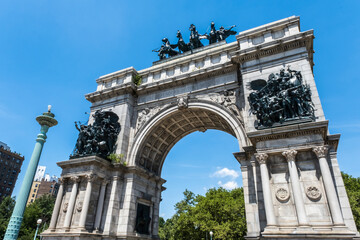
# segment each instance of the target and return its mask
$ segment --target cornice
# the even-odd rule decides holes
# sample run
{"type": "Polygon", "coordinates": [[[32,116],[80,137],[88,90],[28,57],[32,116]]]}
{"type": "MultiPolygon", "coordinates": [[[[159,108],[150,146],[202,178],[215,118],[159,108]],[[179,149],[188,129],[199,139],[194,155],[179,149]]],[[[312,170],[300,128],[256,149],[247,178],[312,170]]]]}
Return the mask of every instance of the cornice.
{"type": "Polygon", "coordinates": [[[256,146],[256,143],[265,141],[281,139],[289,138],[313,134],[321,134],[324,140],[326,139],[328,130],[328,121],[323,121],[319,122],[303,123],[298,124],[268,129],[255,131],[253,132],[248,132],[247,135],[252,143],[256,146]]]}
{"type": "Polygon", "coordinates": [[[282,29],[289,25],[296,24],[300,30],[300,17],[298,16],[293,16],[273,22],[263,25],[250,29],[240,32],[239,33],[236,37],[238,41],[245,38],[249,38],[263,34],[264,32],[275,31],[279,29],[282,29]]]}
{"type": "MultiPolygon", "coordinates": [[[[92,165],[96,165],[100,167],[105,167],[107,170],[120,172],[123,174],[129,173],[133,173],[146,178],[154,181],[159,182],[162,184],[166,182],[166,180],[165,180],[153,173],[149,172],[142,168],[137,166],[126,166],[119,164],[113,164],[107,160],[104,159],[98,156],[85,156],[87,157],[83,157],[71,159],[64,161],[58,162],[57,165],[63,169],[72,168],[81,166],[92,165]]],[[[64,176],[67,177],[69,176],[64,176]]]]}
{"type": "Polygon", "coordinates": [[[174,77],[138,86],[136,91],[137,95],[140,95],[162,89],[169,88],[185,84],[190,82],[197,81],[202,79],[220,75],[234,71],[236,71],[236,65],[230,62],[220,64],[208,68],[202,69],[197,70],[190,73],[181,75],[174,77]]]}
{"type": "Polygon", "coordinates": [[[130,94],[135,95],[136,93],[136,85],[133,83],[128,83],[124,84],[116,86],[102,90],[91,93],[85,95],[85,98],[92,103],[98,102],[99,101],[104,100],[117,96],[125,94],[130,94]]]}
{"type": "Polygon", "coordinates": [[[308,30],[310,31],[303,32],[276,40],[266,43],[234,52],[231,59],[235,63],[242,63],[256,59],[262,58],[268,56],[298,48],[302,47],[306,47],[309,54],[309,58],[311,58],[311,62],[312,64],[313,46],[313,40],[314,36],[313,34],[313,30],[308,30]]]}

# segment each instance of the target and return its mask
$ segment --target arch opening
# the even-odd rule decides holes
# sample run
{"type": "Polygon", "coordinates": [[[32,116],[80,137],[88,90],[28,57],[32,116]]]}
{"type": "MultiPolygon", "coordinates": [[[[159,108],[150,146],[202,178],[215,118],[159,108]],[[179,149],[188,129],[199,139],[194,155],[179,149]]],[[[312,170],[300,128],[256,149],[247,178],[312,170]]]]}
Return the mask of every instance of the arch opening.
{"type": "Polygon", "coordinates": [[[161,176],[162,167],[167,155],[171,149],[180,139],[189,134],[197,131],[204,132],[209,129],[213,129],[222,131],[228,133],[238,139],[240,147],[240,149],[244,142],[243,134],[238,120],[226,111],[224,109],[208,108],[202,106],[192,105],[189,104],[188,108],[180,110],[175,107],[173,109],[169,109],[161,116],[150,121],[143,131],[142,142],[141,140],[135,155],[135,165],[142,167],[158,176],[161,176]]]}

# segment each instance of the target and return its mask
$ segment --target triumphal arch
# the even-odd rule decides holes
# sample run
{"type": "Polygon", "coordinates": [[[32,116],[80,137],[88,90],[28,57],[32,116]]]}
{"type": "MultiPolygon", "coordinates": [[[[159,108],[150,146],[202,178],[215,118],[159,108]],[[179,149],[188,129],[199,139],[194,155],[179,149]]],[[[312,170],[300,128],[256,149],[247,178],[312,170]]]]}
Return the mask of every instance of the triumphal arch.
{"type": "Polygon", "coordinates": [[[69,160],[59,162],[62,172],[61,183],[49,228],[42,236],[47,239],[158,239],[159,206],[165,180],[161,178],[162,167],[168,152],[181,138],[193,132],[215,129],[227,132],[237,138],[240,152],[234,153],[242,172],[245,202],[248,239],[312,239],[316,238],[333,239],[356,239],[358,235],[337,160],[337,150],[340,134],[330,135],[313,76],[313,30],[300,31],[300,17],[290,17],[238,33],[235,42],[227,43],[223,38],[230,30],[223,29],[221,34],[212,23],[212,34],[209,38],[211,44],[202,47],[195,25],[191,26],[190,44],[185,44],[179,31],[179,51],[174,50],[168,39],[163,39],[163,46],[157,51],[161,59],[148,68],[138,71],[131,67],[103,76],[96,80],[97,90],[86,95],[86,99],[92,103],[89,125],[77,126],[79,133],[77,148],[69,160]]]}

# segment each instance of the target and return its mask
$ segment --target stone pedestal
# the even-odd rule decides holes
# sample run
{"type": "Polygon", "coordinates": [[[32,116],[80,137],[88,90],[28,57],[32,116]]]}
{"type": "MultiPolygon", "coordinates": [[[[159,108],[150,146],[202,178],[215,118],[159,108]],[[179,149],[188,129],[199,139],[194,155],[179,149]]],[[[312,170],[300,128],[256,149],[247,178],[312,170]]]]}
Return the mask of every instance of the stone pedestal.
{"type": "Polygon", "coordinates": [[[261,172],[261,179],[253,174],[243,174],[244,188],[244,192],[249,194],[246,198],[254,198],[263,195],[263,200],[258,198],[258,209],[254,211],[253,206],[245,201],[247,215],[259,216],[260,222],[252,218],[247,219],[248,226],[259,225],[255,229],[261,229],[256,235],[254,230],[247,239],[257,238],[262,239],[312,239],[316,238],[327,239],[356,239],[357,231],[352,222],[343,220],[352,218],[347,209],[348,203],[348,198],[341,198],[339,194],[343,195],[343,183],[337,183],[333,180],[341,178],[341,173],[337,167],[337,163],[328,153],[329,148],[335,154],[340,135],[328,135],[327,121],[321,122],[305,123],[294,126],[285,126],[263,131],[249,132],[248,135],[254,146],[245,149],[245,153],[234,154],[242,166],[241,170],[247,172],[251,169],[253,158],[258,160],[257,171],[261,172]],[[255,190],[254,186],[261,181],[262,190],[255,190]],[[276,228],[267,228],[276,221],[276,228]],[[269,204],[270,199],[274,204],[269,204]]]}
{"type": "MultiPolygon", "coordinates": [[[[62,176],[62,184],[54,208],[50,228],[42,234],[44,239],[105,239],[139,239],[140,235],[135,232],[136,216],[136,212],[137,204],[145,201],[151,205],[152,219],[158,219],[159,197],[159,189],[165,181],[158,177],[149,174],[140,168],[134,167],[129,167],[119,164],[113,164],[106,160],[96,156],[89,156],[61,162],[57,163],[63,169],[62,176]],[[147,182],[147,192],[145,192],[142,183],[147,182]],[[127,179],[129,176],[133,184],[129,185],[127,179]],[[131,190],[131,194],[127,193],[131,190]]],[[[158,239],[157,232],[151,231],[152,235],[141,236],[141,239],[158,239]]],[[[155,224],[152,220],[151,224],[155,224]]]]}

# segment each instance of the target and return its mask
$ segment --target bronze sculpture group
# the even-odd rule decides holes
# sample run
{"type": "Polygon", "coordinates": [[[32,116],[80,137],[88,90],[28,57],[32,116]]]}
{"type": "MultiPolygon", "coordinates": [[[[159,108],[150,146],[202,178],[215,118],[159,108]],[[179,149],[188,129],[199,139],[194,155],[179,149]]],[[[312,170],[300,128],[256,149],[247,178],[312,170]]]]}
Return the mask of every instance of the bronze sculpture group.
{"type": "Polygon", "coordinates": [[[191,24],[189,28],[190,34],[189,43],[185,43],[185,42],[179,29],[176,36],[178,40],[177,44],[171,44],[167,38],[162,38],[163,45],[157,50],[153,50],[153,52],[158,52],[158,57],[159,55],[160,60],[180,54],[188,51],[192,51],[197,48],[203,47],[204,46],[201,41],[203,39],[209,40],[209,44],[213,44],[224,40],[231,35],[235,35],[236,31],[231,30],[236,26],[232,26],[226,30],[222,25],[219,30],[216,30],[214,22],[211,22],[210,30],[209,34],[205,33],[206,34],[199,34],[194,24],[191,24]],[[174,49],[178,48],[178,51],[174,49]]]}
{"type": "Polygon", "coordinates": [[[287,73],[284,68],[280,70],[280,73],[270,74],[267,81],[261,79],[250,82],[250,88],[256,91],[249,94],[250,112],[257,117],[256,127],[270,127],[275,123],[283,123],[286,121],[307,118],[314,120],[314,108],[311,99],[311,95],[310,86],[303,84],[301,72],[292,70],[288,66],[287,73]]]}
{"type": "Polygon", "coordinates": [[[96,111],[93,115],[94,120],[94,124],[85,125],[75,122],[75,126],[79,133],[75,148],[71,158],[84,156],[91,155],[97,155],[101,156],[105,158],[114,151],[115,144],[117,139],[117,136],[120,131],[120,125],[118,122],[119,118],[116,114],[110,111],[96,111]]]}

